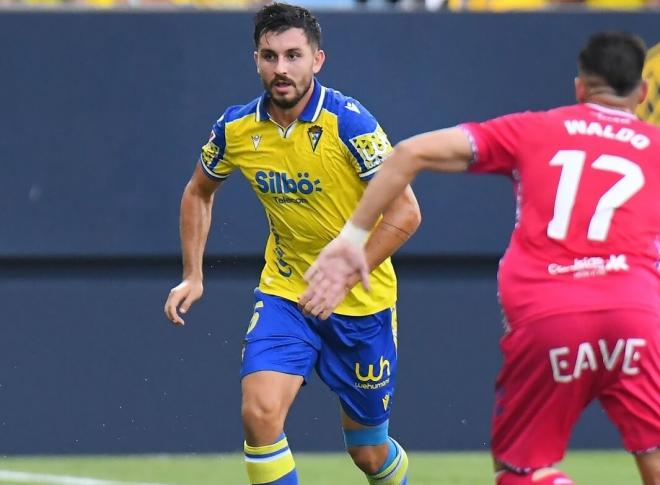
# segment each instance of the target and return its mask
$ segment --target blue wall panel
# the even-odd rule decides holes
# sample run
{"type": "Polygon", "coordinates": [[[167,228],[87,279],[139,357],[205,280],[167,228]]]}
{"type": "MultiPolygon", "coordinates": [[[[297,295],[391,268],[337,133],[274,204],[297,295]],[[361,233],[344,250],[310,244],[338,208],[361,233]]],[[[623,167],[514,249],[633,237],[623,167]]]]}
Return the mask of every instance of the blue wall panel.
{"type": "MultiPolygon", "coordinates": [[[[212,123],[227,106],[252,100],[261,91],[252,60],[251,19],[248,14],[204,13],[176,14],[54,14],[6,13],[0,16],[0,70],[3,74],[0,92],[0,155],[4,169],[0,202],[0,217],[10,229],[0,236],[0,255],[14,256],[57,255],[174,255],[178,250],[176,222],[179,196],[212,123]]],[[[347,15],[322,13],[328,59],[320,80],[358,98],[376,115],[395,141],[412,134],[469,119],[481,119],[514,110],[545,108],[571,101],[576,52],[589,32],[604,28],[625,28],[641,32],[651,42],[657,42],[657,16],[652,14],[571,15],[567,14],[490,16],[478,15],[378,14],[347,15]]],[[[427,176],[415,184],[428,221],[404,252],[418,254],[499,254],[506,243],[513,216],[511,192],[506,181],[481,178],[427,176]]],[[[225,187],[209,247],[212,253],[257,255],[262,249],[266,221],[245,183],[232,181],[225,187]]]]}
{"type": "MultiPolygon", "coordinates": [[[[56,271],[37,277],[38,267],[27,272],[16,268],[0,280],[5,321],[0,342],[0,455],[43,453],[111,453],[239,451],[241,447],[239,366],[242,338],[253,309],[252,289],[260,269],[255,265],[242,265],[234,274],[230,262],[208,271],[204,299],[192,308],[184,328],[173,328],[161,314],[163,299],[176,277],[175,266],[140,268],[106,266],[79,272],[56,271]]],[[[500,359],[497,345],[501,330],[494,278],[494,262],[469,271],[454,265],[425,269],[402,265],[399,316],[400,366],[392,420],[393,433],[413,449],[487,449],[492,391],[500,359]]],[[[286,426],[292,445],[299,450],[339,450],[342,446],[336,399],[316,377],[301,392],[286,426]]],[[[618,446],[617,435],[598,410],[591,412],[574,438],[574,445],[582,447],[618,446]]]]}

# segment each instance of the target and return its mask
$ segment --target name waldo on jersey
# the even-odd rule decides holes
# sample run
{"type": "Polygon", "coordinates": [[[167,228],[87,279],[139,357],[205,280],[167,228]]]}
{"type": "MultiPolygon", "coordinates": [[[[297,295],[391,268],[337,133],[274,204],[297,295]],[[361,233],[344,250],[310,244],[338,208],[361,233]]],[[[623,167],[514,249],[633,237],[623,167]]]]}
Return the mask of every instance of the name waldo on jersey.
{"type": "Polygon", "coordinates": [[[588,123],[584,120],[566,120],[564,124],[569,135],[586,135],[595,136],[618,141],[625,143],[630,143],[635,149],[642,150],[646,148],[650,145],[650,140],[646,135],[637,133],[629,127],[625,127],[615,128],[609,124],[602,125],[601,123],[594,121],[588,123]]]}

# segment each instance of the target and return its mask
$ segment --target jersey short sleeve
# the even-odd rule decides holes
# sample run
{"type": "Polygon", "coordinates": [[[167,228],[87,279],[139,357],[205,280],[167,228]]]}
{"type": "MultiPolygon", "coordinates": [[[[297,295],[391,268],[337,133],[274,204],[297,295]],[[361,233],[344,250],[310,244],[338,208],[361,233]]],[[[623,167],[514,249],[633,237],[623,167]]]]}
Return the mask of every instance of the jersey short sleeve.
{"type": "Polygon", "coordinates": [[[228,177],[235,168],[235,166],[231,161],[227,153],[226,126],[227,118],[231,116],[231,107],[213,124],[211,134],[207,143],[202,147],[200,157],[200,162],[205,173],[211,179],[220,181],[228,177]]]}
{"type": "Polygon", "coordinates": [[[524,136],[526,123],[529,113],[518,113],[500,117],[480,123],[467,123],[459,125],[469,136],[474,155],[469,171],[485,173],[497,173],[511,176],[516,167],[517,152],[520,139],[524,136]]]}
{"type": "Polygon", "coordinates": [[[363,180],[369,180],[379,169],[386,156],[392,151],[392,146],[386,134],[377,121],[358,101],[352,98],[346,98],[344,106],[340,108],[339,119],[339,136],[349,152],[358,175],[363,180]]]}

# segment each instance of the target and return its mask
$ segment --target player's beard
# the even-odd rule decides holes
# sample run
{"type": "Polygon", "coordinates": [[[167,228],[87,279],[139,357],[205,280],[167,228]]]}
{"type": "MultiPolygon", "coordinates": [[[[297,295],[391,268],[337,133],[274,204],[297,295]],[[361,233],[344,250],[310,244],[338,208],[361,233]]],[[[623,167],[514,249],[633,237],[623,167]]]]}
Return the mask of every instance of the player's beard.
{"type": "Polygon", "coordinates": [[[310,78],[303,90],[299,89],[297,84],[292,80],[288,78],[280,78],[275,79],[267,84],[265,80],[263,80],[264,87],[268,93],[270,98],[274,105],[283,110],[288,110],[295,107],[305,95],[311,87],[314,78],[310,78]],[[275,83],[283,80],[288,82],[293,89],[294,95],[292,99],[276,98],[273,92],[273,88],[275,83]]]}

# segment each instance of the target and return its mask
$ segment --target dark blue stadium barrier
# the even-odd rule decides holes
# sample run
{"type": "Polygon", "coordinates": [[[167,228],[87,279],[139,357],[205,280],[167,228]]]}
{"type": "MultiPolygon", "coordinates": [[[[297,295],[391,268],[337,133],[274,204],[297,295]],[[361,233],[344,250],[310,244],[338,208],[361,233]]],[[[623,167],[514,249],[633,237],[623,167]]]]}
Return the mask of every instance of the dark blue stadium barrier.
{"type": "MultiPolygon", "coordinates": [[[[171,329],[160,314],[164,298],[179,276],[177,223],[179,198],[212,122],[226,106],[254,98],[260,89],[251,59],[251,16],[237,13],[4,13],[0,14],[0,148],[3,171],[0,194],[0,293],[4,316],[0,344],[0,454],[47,453],[201,452],[240,450],[238,373],[241,339],[252,309],[251,289],[258,282],[259,260],[267,231],[262,212],[245,182],[231,179],[220,192],[210,242],[205,299],[192,309],[186,329],[171,329]]],[[[446,15],[370,13],[355,15],[320,13],[328,58],[320,81],[361,99],[396,141],[420,131],[523,109],[540,109],[571,102],[576,52],[590,32],[603,29],[633,29],[655,44],[659,14],[446,15]]],[[[392,428],[413,449],[486,449],[493,382],[499,360],[497,341],[501,332],[495,294],[495,260],[506,244],[514,215],[509,182],[494,177],[426,176],[414,184],[425,216],[421,230],[403,251],[400,267],[400,374],[392,428]]],[[[340,449],[341,443],[334,398],[316,381],[302,392],[289,422],[289,435],[295,449],[340,449]]],[[[579,447],[618,447],[617,435],[597,408],[592,407],[573,437],[579,447]]]]}
{"type": "MultiPolygon", "coordinates": [[[[176,222],[180,194],[212,123],[227,106],[252,100],[261,90],[252,59],[250,14],[196,13],[93,14],[3,13],[0,17],[0,152],[3,164],[0,216],[6,229],[0,238],[0,256],[94,256],[175,255],[179,247],[176,222]]],[[[632,29],[657,43],[657,14],[450,15],[366,13],[357,15],[321,13],[328,58],[320,80],[361,100],[377,117],[395,142],[412,134],[469,119],[477,120],[515,110],[545,108],[572,101],[576,53],[589,33],[603,28],[632,29]]],[[[411,254],[499,254],[505,246],[513,217],[511,192],[506,181],[478,177],[422,177],[415,185],[427,217],[424,226],[403,252],[411,254]]],[[[266,226],[261,210],[245,183],[231,180],[223,190],[209,247],[214,254],[256,255],[262,250],[266,226]]]]}
{"type": "MultiPolygon", "coordinates": [[[[109,264],[76,270],[50,266],[6,269],[0,281],[4,317],[0,351],[0,454],[190,452],[240,451],[241,447],[239,366],[242,338],[253,310],[252,290],[260,269],[255,263],[233,265],[227,261],[207,270],[206,295],[188,314],[185,328],[173,328],[160,313],[166,292],[176,278],[177,269],[167,264],[135,268],[128,264],[109,264]]],[[[400,266],[399,345],[400,365],[391,426],[395,436],[412,449],[487,449],[494,380],[499,364],[498,344],[501,328],[494,278],[495,262],[466,266],[448,263],[425,269],[405,263],[400,266]]],[[[339,450],[342,446],[337,401],[316,376],[301,392],[286,425],[291,444],[296,450],[339,450]]],[[[618,447],[617,435],[596,407],[585,418],[574,436],[575,447],[618,447]]]]}

